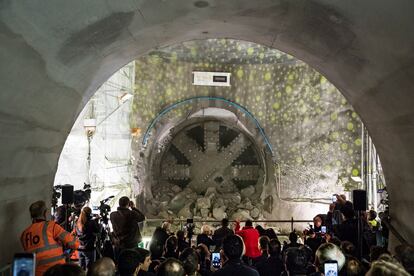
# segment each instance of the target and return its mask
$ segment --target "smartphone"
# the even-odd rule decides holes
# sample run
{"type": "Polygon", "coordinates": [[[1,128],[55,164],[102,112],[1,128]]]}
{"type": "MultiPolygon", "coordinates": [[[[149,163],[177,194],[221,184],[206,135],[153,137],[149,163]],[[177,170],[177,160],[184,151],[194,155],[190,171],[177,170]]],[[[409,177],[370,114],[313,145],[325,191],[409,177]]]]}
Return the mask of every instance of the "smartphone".
{"type": "Polygon", "coordinates": [[[326,226],[321,226],[321,232],[322,234],[326,234],[326,226]]]}
{"type": "Polygon", "coordinates": [[[216,252],[212,253],[212,266],[215,268],[220,268],[221,266],[221,257],[219,252],[216,252]]]}
{"type": "Polygon", "coordinates": [[[337,196],[335,193],[332,197],[332,203],[335,203],[337,200],[337,196]]]}
{"type": "Polygon", "coordinates": [[[337,261],[331,260],[329,260],[324,263],[324,275],[327,276],[338,276],[338,265],[337,261]]]}
{"type": "Polygon", "coordinates": [[[21,275],[28,276],[34,276],[35,274],[35,254],[33,253],[18,253],[14,255],[13,264],[12,271],[13,269],[13,276],[23,276],[21,275]]]}

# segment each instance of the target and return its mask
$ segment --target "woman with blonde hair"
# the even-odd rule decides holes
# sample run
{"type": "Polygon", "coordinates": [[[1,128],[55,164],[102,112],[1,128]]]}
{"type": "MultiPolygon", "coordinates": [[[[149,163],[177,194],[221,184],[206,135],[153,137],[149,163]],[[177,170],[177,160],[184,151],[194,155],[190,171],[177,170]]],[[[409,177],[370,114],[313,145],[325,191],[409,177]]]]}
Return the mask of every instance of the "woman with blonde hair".
{"type": "Polygon", "coordinates": [[[79,217],[76,223],[74,231],[80,241],[80,245],[78,249],[79,253],[79,263],[82,268],[86,270],[88,268],[94,263],[96,259],[95,248],[95,244],[96,236],[99,232],[99,227],[96,221],[92,219],[92,211],[90,207],[84,207],[81,212],[79,217]]]}
{"type": "Polygon", "coordinates": [[[209,226],[210,225],[204,224],[201,228],[201,235],[200,233],[197,237],[197,245],[202,244],[206,245],[207,247],[214,246],[215,244],[215,242],[208,236],[211,235],[211,230],[209,226]]]}

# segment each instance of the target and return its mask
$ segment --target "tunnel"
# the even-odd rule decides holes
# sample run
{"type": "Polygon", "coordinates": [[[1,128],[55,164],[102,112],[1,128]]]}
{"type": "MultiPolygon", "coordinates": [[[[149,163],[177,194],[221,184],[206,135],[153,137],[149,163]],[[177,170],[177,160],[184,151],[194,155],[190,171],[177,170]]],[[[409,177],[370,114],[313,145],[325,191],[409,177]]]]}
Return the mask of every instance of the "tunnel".
{"type": "MultiPolygon", "coordinates": [[[[0,264],[4,265],[11,260],[13,253],[21,250],[18,237],[29,222],[27,208],[31,202],[41,199],[50,202],[53,182],[60,154],[66,139],[77,117],[95,91],[115,72],[129,62],[152,51],[187,41],[222,38],[248,41],[283,51],[303,61],[319,72],[337,88],[356,111],[369,132],[381,158],[390,198],[391,223],[407,241],[413,243],[414,230],[410,214],[414,193],[413,181],[414,148],[412,144],[414,134],[413,125],[414,52],[413,16],[414,4],[409,1],[367,1],[335,2],[313,1],[131,1],[119,3],[87,1],[1,1],[0,6],[0,47],[1,63],[0,82],[2,86],[0,106],[1,123],[0,210],[1,235],[0,264]]],[[[399,243],[392,236],[390,247],[399,243]]],[[[221,183],[220,175],[212,178],[221,183]]],[[[188,131],[196,127],[197,123],[188,127],[188,131]]]]}

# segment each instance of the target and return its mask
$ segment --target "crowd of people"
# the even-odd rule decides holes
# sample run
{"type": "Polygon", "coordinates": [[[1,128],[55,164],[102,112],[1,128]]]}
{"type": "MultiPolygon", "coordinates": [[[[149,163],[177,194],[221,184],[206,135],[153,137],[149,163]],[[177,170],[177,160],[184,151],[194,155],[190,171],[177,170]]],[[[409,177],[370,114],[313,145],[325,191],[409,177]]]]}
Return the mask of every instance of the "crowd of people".
{"type": "Polygon", "coordinates": [[[338,195],[336,202],[331,204],[327,213],[315,215],[313,224],[303,231],[294,231],[289,234],[288,241],[281,241],[273,229],[255,225],[248,219],[242,228],[239,220],[231,227],[228,219],[223,219],[220,227],[213,231],[208,224],[203,225],[194,245],[189,232],[182,229],[172,234],[170,222],[164,222],[156,228],[151,239],[148,250],[137,246],[142,239],[138,224],[146,219],[144,214],[137,209],[128,197],[119,198],[119,208],[110,214],[113,231],[110,235],[114,253],[108,257],[97,253],[95,242],[100,229],[89,207],[84,207],[74,225],[72,233],[65,231],[58,223],[46,220],[47,205],[42,201],[37,201],[30,206],[32,224],[21,234],[21,241],[25,252],[36,253],[36,275],[112,275],[128,276],[133,275],[146,276],[157,275],[198,275],[202,276],[241,275],[253,276],[288,275],[379,275],[414,275],[414,247],[407,244],[396,246],[394,255],[387,251],[387,229],[381,229],[381,224],[374,211],[362,212],[355,212],[352,203],[342,195],[338,195]],[[67,254],[75,249],[79,252],[77,262],[68,262],[67,254]]]}

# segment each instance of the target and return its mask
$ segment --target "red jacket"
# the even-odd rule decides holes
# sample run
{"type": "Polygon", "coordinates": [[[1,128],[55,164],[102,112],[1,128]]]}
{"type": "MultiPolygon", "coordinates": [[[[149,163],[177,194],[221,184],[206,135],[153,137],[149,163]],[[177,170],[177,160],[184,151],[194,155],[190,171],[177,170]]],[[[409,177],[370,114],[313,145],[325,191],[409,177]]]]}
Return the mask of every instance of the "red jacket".
{"type": "Polygon", "coordinates": [[[259,233],[256,229],[251,226],[245,226],[241,231],[240,228],[240,224],[238,223],[237,222],[235,230],[235,234],[239,235],[242,237],[245,244],[246,252],[245,251],[245,256],[252,258],[256,258],[261,256],[261,252],[259,249],[259,237],[260,237],[259,233]]]}

